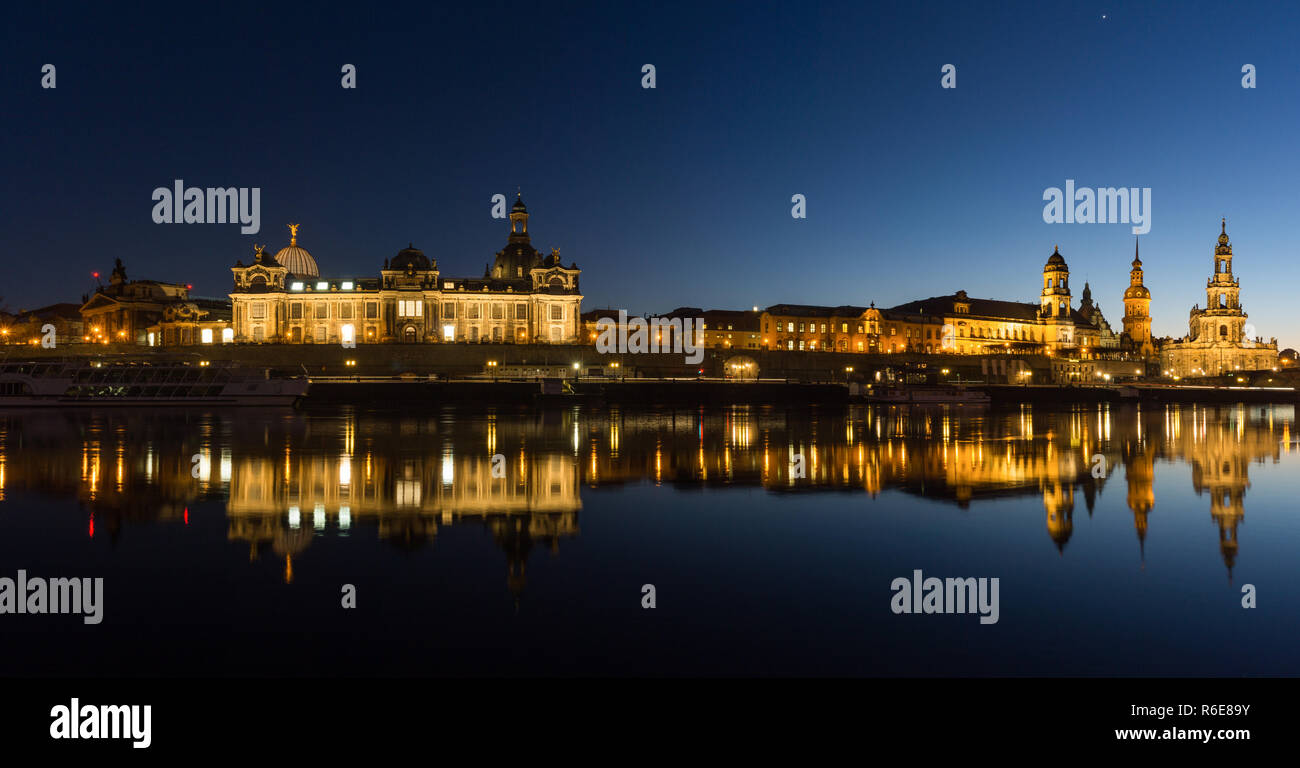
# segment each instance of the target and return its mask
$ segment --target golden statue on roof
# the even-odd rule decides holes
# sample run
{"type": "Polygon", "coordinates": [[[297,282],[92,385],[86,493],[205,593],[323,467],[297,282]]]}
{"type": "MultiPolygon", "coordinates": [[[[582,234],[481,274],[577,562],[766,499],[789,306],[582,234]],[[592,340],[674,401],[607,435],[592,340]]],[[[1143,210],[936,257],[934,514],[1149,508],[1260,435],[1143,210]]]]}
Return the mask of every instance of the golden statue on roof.
{"type": "Polygon", "coordinates": [[[298,229],[300,226],[300,224],[290,223],[286,226],[288,226],[291,232],[291,240],[290,247],[296,246],[296,238],[298,229]]]}

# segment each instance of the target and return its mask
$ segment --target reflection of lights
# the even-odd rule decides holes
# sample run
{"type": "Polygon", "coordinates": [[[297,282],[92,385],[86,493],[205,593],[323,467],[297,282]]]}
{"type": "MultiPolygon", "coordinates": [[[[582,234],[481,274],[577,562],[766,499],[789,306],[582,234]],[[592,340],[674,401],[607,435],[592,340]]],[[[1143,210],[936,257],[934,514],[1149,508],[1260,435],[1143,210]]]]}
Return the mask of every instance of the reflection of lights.
{"type": "Polygon", "coordinates": [[[338,476],[339,474],[339,484],[342,486],[348,486],[351,482],[351,458],[347,454],[340,457],[338,476]]]}
{"type": "Polygon", "coordinates": [[[232,456],[230,448],[223,448],[220,461],[220,482],[224,484],[230,483],[232,475],[232,456]]]}
{"type": "Polygon", "coordinates": [[[313,511],[313,528],[316,530],[322,530],[325,528],[326,518],[325,508],[323,503],[315,503],[313,511]]]}
{"type": "Polygon", "coordinates": [[[351,522],[350,507],[345,505],[340,507],[338,515],[339,529],[345,531],[349,529],[351,522]]]}
{"type": "Polygon", "coordinates": [[[296,506],[290,506],[288,512],[288,521],[291,529],[298,529],[300,526],[300,509],[296,506]]]}
{"type": "Polygon", "coordinates": [[[452,453],[449,451],[443,454],[441,465],[441,477],[443,485],[452,485],[454,478],[454,462],[452,453]]]}

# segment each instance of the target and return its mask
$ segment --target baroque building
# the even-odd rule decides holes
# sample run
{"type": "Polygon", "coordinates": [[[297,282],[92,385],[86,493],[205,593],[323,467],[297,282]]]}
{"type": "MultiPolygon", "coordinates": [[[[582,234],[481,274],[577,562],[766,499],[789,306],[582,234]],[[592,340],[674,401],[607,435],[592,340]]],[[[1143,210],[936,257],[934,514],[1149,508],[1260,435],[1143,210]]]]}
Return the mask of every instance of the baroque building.
{"type": "Polygon", "coordinates": [[[937,351],[960,354],[1063,354],[1086,358],[1094,356],[1100,351],[1119,347],[1119,341],[1098,306],[1092,302],[1090,288],[1085,287],[1080,308],[1074,309],[1069,281],[1069,267],[1057,247],[1049,257],[1043,269],[1040,295],[1038,304],[988,299],[970,298],[964,290],[948,296],[933,297],[897,306],[888,312],[922,315],[933,318],[927,323],[942,328],[942,340],[937,351]]]}
{"type": "Polygon", "coordinates": [[[1183,338],[1164,344],[1161,351],[1161,364],[1167,376],[1192,377],[1230,375],[1235,371],[1264,370],[1276,369],[1278,365],[1278,346],[1275,338],[1267,343],[1254,335],[1254,328],[1247,322],[1248,316],[1240,302],[1240,285],[1232,270],[1233,254],[1224,219],[1214,254],[1214,270],[1207,282],[1207,306],[1203,309],[1195,304],[1189,314],[1189,334],[1183,338]]]}
{"type": "Polygon", "coordinates": [[[237,263],[232,269],[235,284],[231,294],[235,343],[310,343],[323,344],[473,342],[577,344],[581,336],[579,270],[576,264],[562,265],[557,247],[546,256],[532,246],[528,229],[529,215],[522,199],[517,199],[509,215],[510,227],[507,243],[481,278],[444,278],[436,261],[411,245],[384,262],[377,278],[320,278],[316,260],[297,241],[298,224],[291,225],[291,244],[272,257],[259,245],[252,264],[237,263]]]}
{"type": "Polygon", "coordinates": [[[94,343],[131,343],[144,345],[148,343],[148,330],[163,320],[166,308],[189,301],[189,286],[148,280],[129,280],[121,260],[117,258],[108,286],[102,286],[80,307],[85,340],[94,343]]]}
{"type": "Polygon", "coordinates": [[[1137,244],[1135,242],[1135,257],[1131,265],[1130,285],[1125,291],[1123,299],[1125,312],[1123,320],[1123,347],[1145,358],[1152,357],[1155,352],[1151,331],[1151,320],[1150,311],[1151,293],[1144,285],[1143,268],[1137,244]]]}

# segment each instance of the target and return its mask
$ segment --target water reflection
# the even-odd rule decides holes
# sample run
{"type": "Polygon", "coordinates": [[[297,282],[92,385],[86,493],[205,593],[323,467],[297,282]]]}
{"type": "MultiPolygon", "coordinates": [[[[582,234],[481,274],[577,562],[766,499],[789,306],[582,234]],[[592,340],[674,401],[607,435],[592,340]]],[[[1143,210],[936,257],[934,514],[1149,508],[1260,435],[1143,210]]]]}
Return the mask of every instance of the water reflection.
{"type": "Polygon", "coordinates": [[[401,550],[423,547],[449,525],[484,525],[506,556],[507,584],[516,593],[524,588],[528,557],[536,546],[558,550],[564,539],[578,536],[583,489],[645,482],[682,491],[709,487],[756,486],[781,495],[830,491],[861,493],[865,499],[893,490],[966,508],[985,500],[1013,497],[1041,498],[1047,538],[1064,556],[1079,499],[1089,515],[1107,484],[1123,483],[1140,553],[1144,549],[1156,503],[1157,464],[1189,465],[1193,492],[1206,500],[1229,575],[1236,559],[1251,463],[1279,460],[1292,451],[1293,406],[1124,408],[988,411],[863,406],[829,412],[738,406],[724,409],[676,410],[437,411],[414,416],[349,410],[332,415],[269,411],[191,412],[90,411],[0,413],[0,503],[22,490],[77,498],[87,512],[87,535],[117,537],[125,526],[138,523],[189,524],[190,508],[201,502],[224,502],[228,541],[246,543],[250,562],[270,556],[283,561],[284,581],[293,582],[296,557],[321,536],[375,536],[401,550]]]}

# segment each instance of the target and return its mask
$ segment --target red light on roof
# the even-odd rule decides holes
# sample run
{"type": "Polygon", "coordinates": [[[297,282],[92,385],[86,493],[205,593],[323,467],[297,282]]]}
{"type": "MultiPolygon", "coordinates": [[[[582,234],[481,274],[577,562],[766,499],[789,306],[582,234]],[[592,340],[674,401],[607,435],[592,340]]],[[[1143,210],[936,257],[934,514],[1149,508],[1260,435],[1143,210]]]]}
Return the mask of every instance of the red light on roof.
{"type": "Polygon", "coordinates": [[[192,290],[193,286],[192,284],[187,284],[186,286],[187,290],[192,290]]]}
{"type": "Polygon", "coordinates": [[[100,273],[96,271],[97,272],[92,272],[92,276],[95,278],[99,278],[100,277],[100,273]]]}

